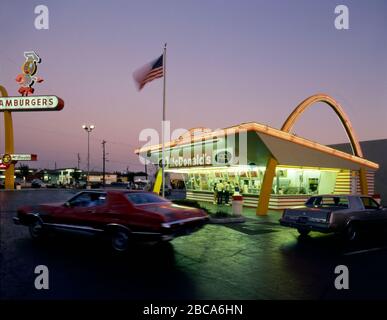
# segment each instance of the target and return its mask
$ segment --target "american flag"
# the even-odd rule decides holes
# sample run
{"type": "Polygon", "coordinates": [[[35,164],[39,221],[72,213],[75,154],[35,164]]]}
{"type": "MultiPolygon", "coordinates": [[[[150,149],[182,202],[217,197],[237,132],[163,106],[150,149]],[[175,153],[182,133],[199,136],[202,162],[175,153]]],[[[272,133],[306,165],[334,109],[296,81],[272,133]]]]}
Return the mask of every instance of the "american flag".
{"type": "Polygon", "coordinates": [[[133,73],[133,77],[137,85],[139,90],[141,90],[145,85],[147,83],[159,78],[163,77],[163,56],[162,54],[159,58],[145,65],[133,73]]]}

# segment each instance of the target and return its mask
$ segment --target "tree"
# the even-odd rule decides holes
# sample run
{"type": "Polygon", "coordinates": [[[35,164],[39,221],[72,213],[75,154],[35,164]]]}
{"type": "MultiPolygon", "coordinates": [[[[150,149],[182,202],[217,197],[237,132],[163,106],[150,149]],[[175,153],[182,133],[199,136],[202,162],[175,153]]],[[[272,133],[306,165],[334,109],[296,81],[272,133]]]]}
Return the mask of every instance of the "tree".
{"type": "Polygon", "coordinates": [[[19,167],[20,173],[20,177],[23,178],[23,179],[28,177],[29,173],[29,166],[27,165],[20,165],[19,167]]]}
{"type": "Polygon", "coordinates": [[[71,174],[71,176],[74,180],[75,183],[78,183],[80,179],[81,175],[81,171],[80,171],[76,169],[74,169],[74,170],[71,174]]]}

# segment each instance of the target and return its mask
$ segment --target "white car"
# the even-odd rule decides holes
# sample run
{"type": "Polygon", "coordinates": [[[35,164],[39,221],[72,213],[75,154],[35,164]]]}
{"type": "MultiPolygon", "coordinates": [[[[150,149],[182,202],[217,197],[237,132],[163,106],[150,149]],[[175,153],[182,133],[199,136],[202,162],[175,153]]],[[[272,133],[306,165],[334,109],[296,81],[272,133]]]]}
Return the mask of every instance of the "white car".
{"type": "Polygon", "coordinates": [[[33,188],[45,188],[47,187],[45,183],[39,179],[34,179],[33,181],[32,179],[31,186],[33,188]]]}

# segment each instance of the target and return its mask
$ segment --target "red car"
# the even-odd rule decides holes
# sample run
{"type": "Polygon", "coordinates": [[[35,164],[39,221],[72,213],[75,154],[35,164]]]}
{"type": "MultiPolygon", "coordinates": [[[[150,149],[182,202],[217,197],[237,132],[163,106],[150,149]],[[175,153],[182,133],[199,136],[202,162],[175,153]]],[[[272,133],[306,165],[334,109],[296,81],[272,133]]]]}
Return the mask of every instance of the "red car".
{"type": "Polygon", "coordinates": [[[17,217],[14,217],[14,223],[28,226],[32,238],[39,238],[50,230],[63,230],[87,232],[87,233],[107,235],[110,239],[112,248],[116,251],[126,251],[132,240],[169,241],[178,236],[187,235],[201,228],[208,220],[208,216],[203,210],[177,205],[153,193],[140,191],[112,190],[94,191],[90,190],[78,193],[65,203],[42,204],[34,207],[30,206],[21,207],[17,211],[17,217]]]}

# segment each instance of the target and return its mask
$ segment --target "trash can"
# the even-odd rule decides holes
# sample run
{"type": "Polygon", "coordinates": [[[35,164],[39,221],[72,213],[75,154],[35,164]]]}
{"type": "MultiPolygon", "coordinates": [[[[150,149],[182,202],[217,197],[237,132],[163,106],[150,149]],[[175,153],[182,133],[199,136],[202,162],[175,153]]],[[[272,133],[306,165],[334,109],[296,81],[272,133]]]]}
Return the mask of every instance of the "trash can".
{"type": "Polygon", "coordinates": [[[243,208],[243,196],[239,194],[235,194],[237,195],[233,195],[232,200],[232,212],[234,216],[242,216],[243,208]]]}
{"type": "Polygon", "coordinates": [[[16,190],[21,190],[21,185],[19,184],[16,185],[16,190]]]}

